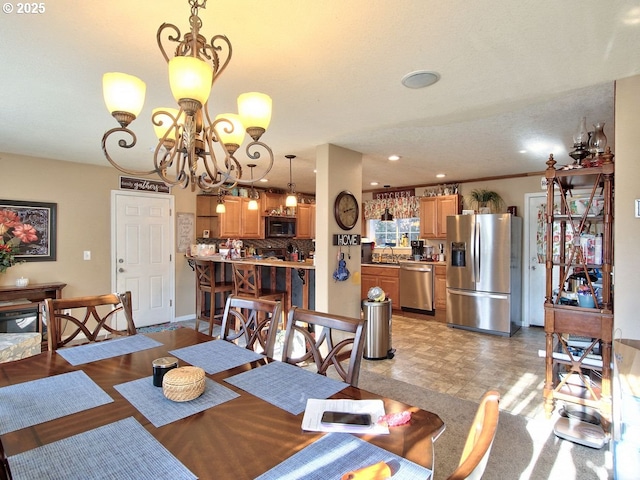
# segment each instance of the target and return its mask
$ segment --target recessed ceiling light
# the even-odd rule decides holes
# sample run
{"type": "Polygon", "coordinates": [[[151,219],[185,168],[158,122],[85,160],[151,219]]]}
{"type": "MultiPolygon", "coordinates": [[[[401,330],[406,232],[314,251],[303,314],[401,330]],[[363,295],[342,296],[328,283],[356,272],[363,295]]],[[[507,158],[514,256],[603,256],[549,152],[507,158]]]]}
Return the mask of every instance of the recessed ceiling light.
{"type": "Polygon", "coordinates": [[[260,183],[261,182],[265,183],[269,181],[268,180],[267,178],[264,178],[260,179],[260,183]]]}
{"type": "Polygon", "coordinates": [[[392,155],[388,157],[388,160],[392,161],[396,161],[400,159],[401,157],[397,155],[392,155]]]}
{"type": "Polygon", "coordinates": [[[379,185],[379,183],[375,181],[371,182],[370,183],[371,186],[375,186],[379,185]]]}
{"type": "Polygon", "coordinates": [[[441,174],[437,174],[436,177],[439,178],[444,178],[446,175],[443,173],[439,173],[441,174]]]}
{"type": "Polygon", "coordinates": [[[523,150],[525,149],[521,150],[518,152],[523,154],[528,152],[526,151],[528,150],[523,150]]]}
{"type": "Polygon", "coordinates": [[[402,78],[401,82],[405,87],[413,89],[423,88],[435,84],[440,78],[440,74],[436,72],[423,70],[418,70],[407,74],[402,78]]]}

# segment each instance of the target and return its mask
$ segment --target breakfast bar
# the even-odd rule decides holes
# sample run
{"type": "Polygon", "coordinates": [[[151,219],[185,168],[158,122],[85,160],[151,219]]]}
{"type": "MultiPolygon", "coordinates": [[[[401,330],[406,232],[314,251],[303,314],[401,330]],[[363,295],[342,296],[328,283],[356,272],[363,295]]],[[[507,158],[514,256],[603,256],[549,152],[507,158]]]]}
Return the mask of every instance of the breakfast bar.
{"type": "Polygon", "coordinates": [[[189,257],[189,261],[209,261],[214,262],[216,269],[215,275],[216,281],[233,281],[232,263],[239,262],[253,264],[259,267],[261,280],[264,284],[287,292],[284,308],[287,312],[294,305],[307,309],[315,309],[315,265],[311,262],[298,262],[250,257],[246,257],[231,259],[225,258],[221,255],[212,255],[208,256],[201,256],[189,257]]]}

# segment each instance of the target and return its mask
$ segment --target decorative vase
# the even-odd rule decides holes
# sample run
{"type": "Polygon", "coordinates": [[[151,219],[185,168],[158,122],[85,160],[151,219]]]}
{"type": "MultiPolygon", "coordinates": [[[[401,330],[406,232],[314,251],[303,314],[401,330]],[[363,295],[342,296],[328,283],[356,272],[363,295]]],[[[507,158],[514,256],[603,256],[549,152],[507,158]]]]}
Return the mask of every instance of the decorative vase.
{"type": "Polygon", "coordinates": [[[593,125],[594,131],[590,139],[589,147],[589,151],[594,155],[599,155],[604,153],[607,142],[607,138],[604,132],[604,122],[600,122],[593,125]]]}

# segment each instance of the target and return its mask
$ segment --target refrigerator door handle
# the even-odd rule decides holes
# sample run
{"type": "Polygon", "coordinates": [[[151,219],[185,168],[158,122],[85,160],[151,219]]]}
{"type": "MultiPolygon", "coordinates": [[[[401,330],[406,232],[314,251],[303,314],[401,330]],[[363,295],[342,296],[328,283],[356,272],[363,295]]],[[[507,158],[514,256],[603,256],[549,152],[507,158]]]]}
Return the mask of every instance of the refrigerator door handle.
{"type": "Polygon", "coordinates": [[[505,300],[509,299],[509,295],[507,294],[492,293],[482,292],[478,292],[463,290],[458,290],[449,288],[448,293],[455,295],[467,296],[472,297],[479,297],[495,299],[501,300],[505,300]]]}
{"type": "Polygon", "coordinates": [[[473,254],[474,262],[473,269],[474,267],[474,283],[478,283],[480,280],[480,270],[481,266],[480,257],[480,247],[481,249],[480,240],[480,222],[476,222],[474,230],[474,250],[473,254]]]}

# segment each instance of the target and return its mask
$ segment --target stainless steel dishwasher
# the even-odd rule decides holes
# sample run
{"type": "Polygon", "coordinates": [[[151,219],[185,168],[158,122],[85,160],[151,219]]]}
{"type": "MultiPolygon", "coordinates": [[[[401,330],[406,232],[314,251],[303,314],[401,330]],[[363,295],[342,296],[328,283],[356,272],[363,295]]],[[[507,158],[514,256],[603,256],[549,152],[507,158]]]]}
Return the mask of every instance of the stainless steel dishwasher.
{"type": "Polygon", "coordinates": [[[433,292],[434,286],[433,265],[426,264],[422,262],[407,262],[400,262],[400,275],[399,279],[400,295],[400,308],[418,310],[428,312],[433,312],[433,292]]]}

